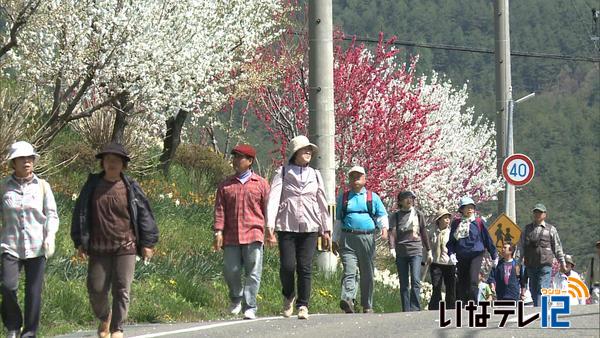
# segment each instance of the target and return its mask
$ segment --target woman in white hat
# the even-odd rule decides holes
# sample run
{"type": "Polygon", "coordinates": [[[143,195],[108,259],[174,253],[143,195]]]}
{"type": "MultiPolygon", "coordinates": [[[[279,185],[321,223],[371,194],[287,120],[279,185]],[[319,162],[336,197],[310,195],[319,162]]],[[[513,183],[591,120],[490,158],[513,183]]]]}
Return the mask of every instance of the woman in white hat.
{"type": "Polygon", "coordinates": [[[14,173],[0,182],[0,191],[2,198],[0,205],[0,214],[2,221],[0,240],[2,269],[1,268],[2,315],[3,323],[8,332],[8,337],[35,337],[39,324],[41,308],[41,297],[46,259],[53,255],[55,247],[55,237],[59,224],[55,200],[49,184],[33,173],[35,162],[39,157],[31,144],[20,140],[10,147],[7,159],[14,173]],[[25,269],[25,313],[20,310],[17,296],[20,267],[25,269]]]}
{"type": "Polygon", "coordinates": [[[444,284],[446,293],[445,296],[446,308],[450,309],[454,309],[455,305],[455,293],[456,273],[455,266],[450,260],[446,246],[449,239],[450,230],[451,214],[446,208],[440,208],[437,213],[435,220],[436,228],[432,231],[431,240],[431,246],[433,258],[430,268],[430,273],[433,290],[431,299],[428,308],[430,310],[438,310],[441,297],[442,283],[444,284]]]}
{"type": "Polygon", "coordinates": [[[309,164],[318,147],[310,142],[306,136],[296,136],[288,145],[289,163],[278,170],[272,182],[267,211],[267,236],[266,243],[271,246],[278,242],[280,253],[280,279],[282,284],[283,304],[283,314],[286,318],[292,315],[294,300],[298,311],[298,319],[308,319],[308,308],[311,289],[312,267],[312,260],[319,235],[327,248],[330,242],[331,227],[327,203],[324,190],[323,179],[319,171],[311,168],[309,164]],[[297,283],[299,290],[294,290],[297,283]],[[273,232],[277,232],[277,240],[273,232]]]}

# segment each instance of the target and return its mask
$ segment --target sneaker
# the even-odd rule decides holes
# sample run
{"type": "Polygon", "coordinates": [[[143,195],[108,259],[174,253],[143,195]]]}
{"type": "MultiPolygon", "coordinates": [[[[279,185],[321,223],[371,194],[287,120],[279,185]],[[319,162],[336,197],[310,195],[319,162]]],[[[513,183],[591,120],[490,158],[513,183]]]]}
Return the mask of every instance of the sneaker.
{"type": "Polygon", "coordinates": [[[122,331],[116,331],[112,333],[110,337],[113,338],[123,338],[124,336],[122,331]]]}
{"type": "Polygon", "coordinates": [[[350,301],[342,299],[340,302],[340,308],[346,313],[354,313],[354,306],[352,301],[350,301]]]}
{"type": "Polygon", "coordinates": [[[246,309],[248,310],[244,311],[244,319],[251,320],[256,319],[256,309],[254,308],[250,308],[252,309],[246,309]]]}
{"type": "Polygon", "coordinates": [[[298,319],[308,319],[309,316],[308,312],[308,308],[305,306],[300,306],[298,309],[298,319]]]}
{"type": "Polygon", "coordinates": [[[110,329],[111,315],[109,312],[108,318],[104,321],[100,321],[97,331],[97,334],[99,338],[107,338],[111,336],[110,329]]]}
{"type": "Polygon", "coordinates": [[[286,318],[291,316],[293,312],[293,306],[295,299],[295,297],[290,298],[292,299],[287,299],[285,296],[283,299],[283,308],[282,312],[284,317],[286,317],[286,318]]]}
{"type": "Polygon", "coordinates": [[[374,313],[373,309],[371,308],[364,308],[363,311],[363,313],[367,314],[371,314],[374,313]]]}
{"type": "Polygon", "coordinates": [[[12,330],[7,332],[7,338],[18,338],[19,332],[15,330],[12,330]]]}
{"type": "Polygon", "coordinates": [[[232,302],[229,307],[227,311],[231,314],[233,315],[237,315],[241,312],[242,308],[242,306],[241,302],[237,302],[237,303],[232,302]]]}

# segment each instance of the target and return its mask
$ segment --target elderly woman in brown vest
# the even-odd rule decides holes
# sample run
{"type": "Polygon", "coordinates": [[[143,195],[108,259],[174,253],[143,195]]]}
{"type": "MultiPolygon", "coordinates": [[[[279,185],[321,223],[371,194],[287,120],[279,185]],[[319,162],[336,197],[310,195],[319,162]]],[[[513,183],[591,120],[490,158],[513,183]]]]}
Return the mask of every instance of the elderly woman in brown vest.
{"type": "Polygon", "coordinates": [[[127,316],[129,304],[129,295],[137,254],[143,257],[146,262],[153,256],[153,249],[158,240],[158,230],[146,196],[136,181],[123,174],[130,159],[123,146],[117,143],[109,143],[97,156],[103,170],[100,174],[91,174],[84,185],[76,202],[72,220],[71,236],[79,255],[84,258],[89,257],[87,283],[88,293],[94,314],[99,320],[98,337],[123,338],[123,324],[127,316]],[[113,301],[110,307],[108,294],[111,289],[113,301]]]}

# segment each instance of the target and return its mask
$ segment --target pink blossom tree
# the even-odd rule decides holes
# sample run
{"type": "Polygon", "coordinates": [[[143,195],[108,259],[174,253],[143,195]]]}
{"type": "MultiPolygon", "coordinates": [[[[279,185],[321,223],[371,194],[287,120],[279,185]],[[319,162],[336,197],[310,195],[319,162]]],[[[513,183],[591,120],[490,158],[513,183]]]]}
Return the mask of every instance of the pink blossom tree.
{"type": "MultiPolygon", "coordinates": [[[[398,51],[393,45],[394,38],[386,40],[380,35],[378,44],[371,50],[355,41],[343,42],[341,34],[336,33],[334,52],[334,100],[336,128],[336,149],[337,175],[339,182],[346,182],[346,170],[353,165],[362,165],[367,171],[369,188],[377,192],[390,203],[399,190],[410,189],[416,192],[423,208],[429,213],[442,206],[451,207],[457,196],[470,195],[481,201],[489,199],[500,189],[495,173],[494,134],[492,126],[482,119],[474,119],[474,108],[462,109],[466,100],[466,88],[455,90],[449,81],[440,81],[435,73],[431,78],[414,74],[418,58],[414,57],[408,62],[400,62],[398,51]]],[[[287,32],[275,47],[261,51],[261,58],[253,63],[254,71],[272,73],[275,80],[259,87],[248,106],[250,111],[262,120],[283,154],[288,140],[299,134],[306,134],[308,130],[308,58],[306,36],[287,32]]]]}

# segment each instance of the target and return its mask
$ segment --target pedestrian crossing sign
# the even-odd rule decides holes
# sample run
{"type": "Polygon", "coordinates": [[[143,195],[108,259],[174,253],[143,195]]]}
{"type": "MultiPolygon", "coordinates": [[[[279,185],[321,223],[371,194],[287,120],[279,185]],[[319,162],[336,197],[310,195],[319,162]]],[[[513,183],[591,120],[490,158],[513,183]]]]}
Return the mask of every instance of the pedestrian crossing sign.
{"type": "Polygon", "coordinates": [[[488,231],[493,241],[500,253],[504,245],[509,243],[514,246],[518,243],[521,234],[521,230],[517,224],[512,221],[509,217],[503,213],[489,226],[488,231]]]}

